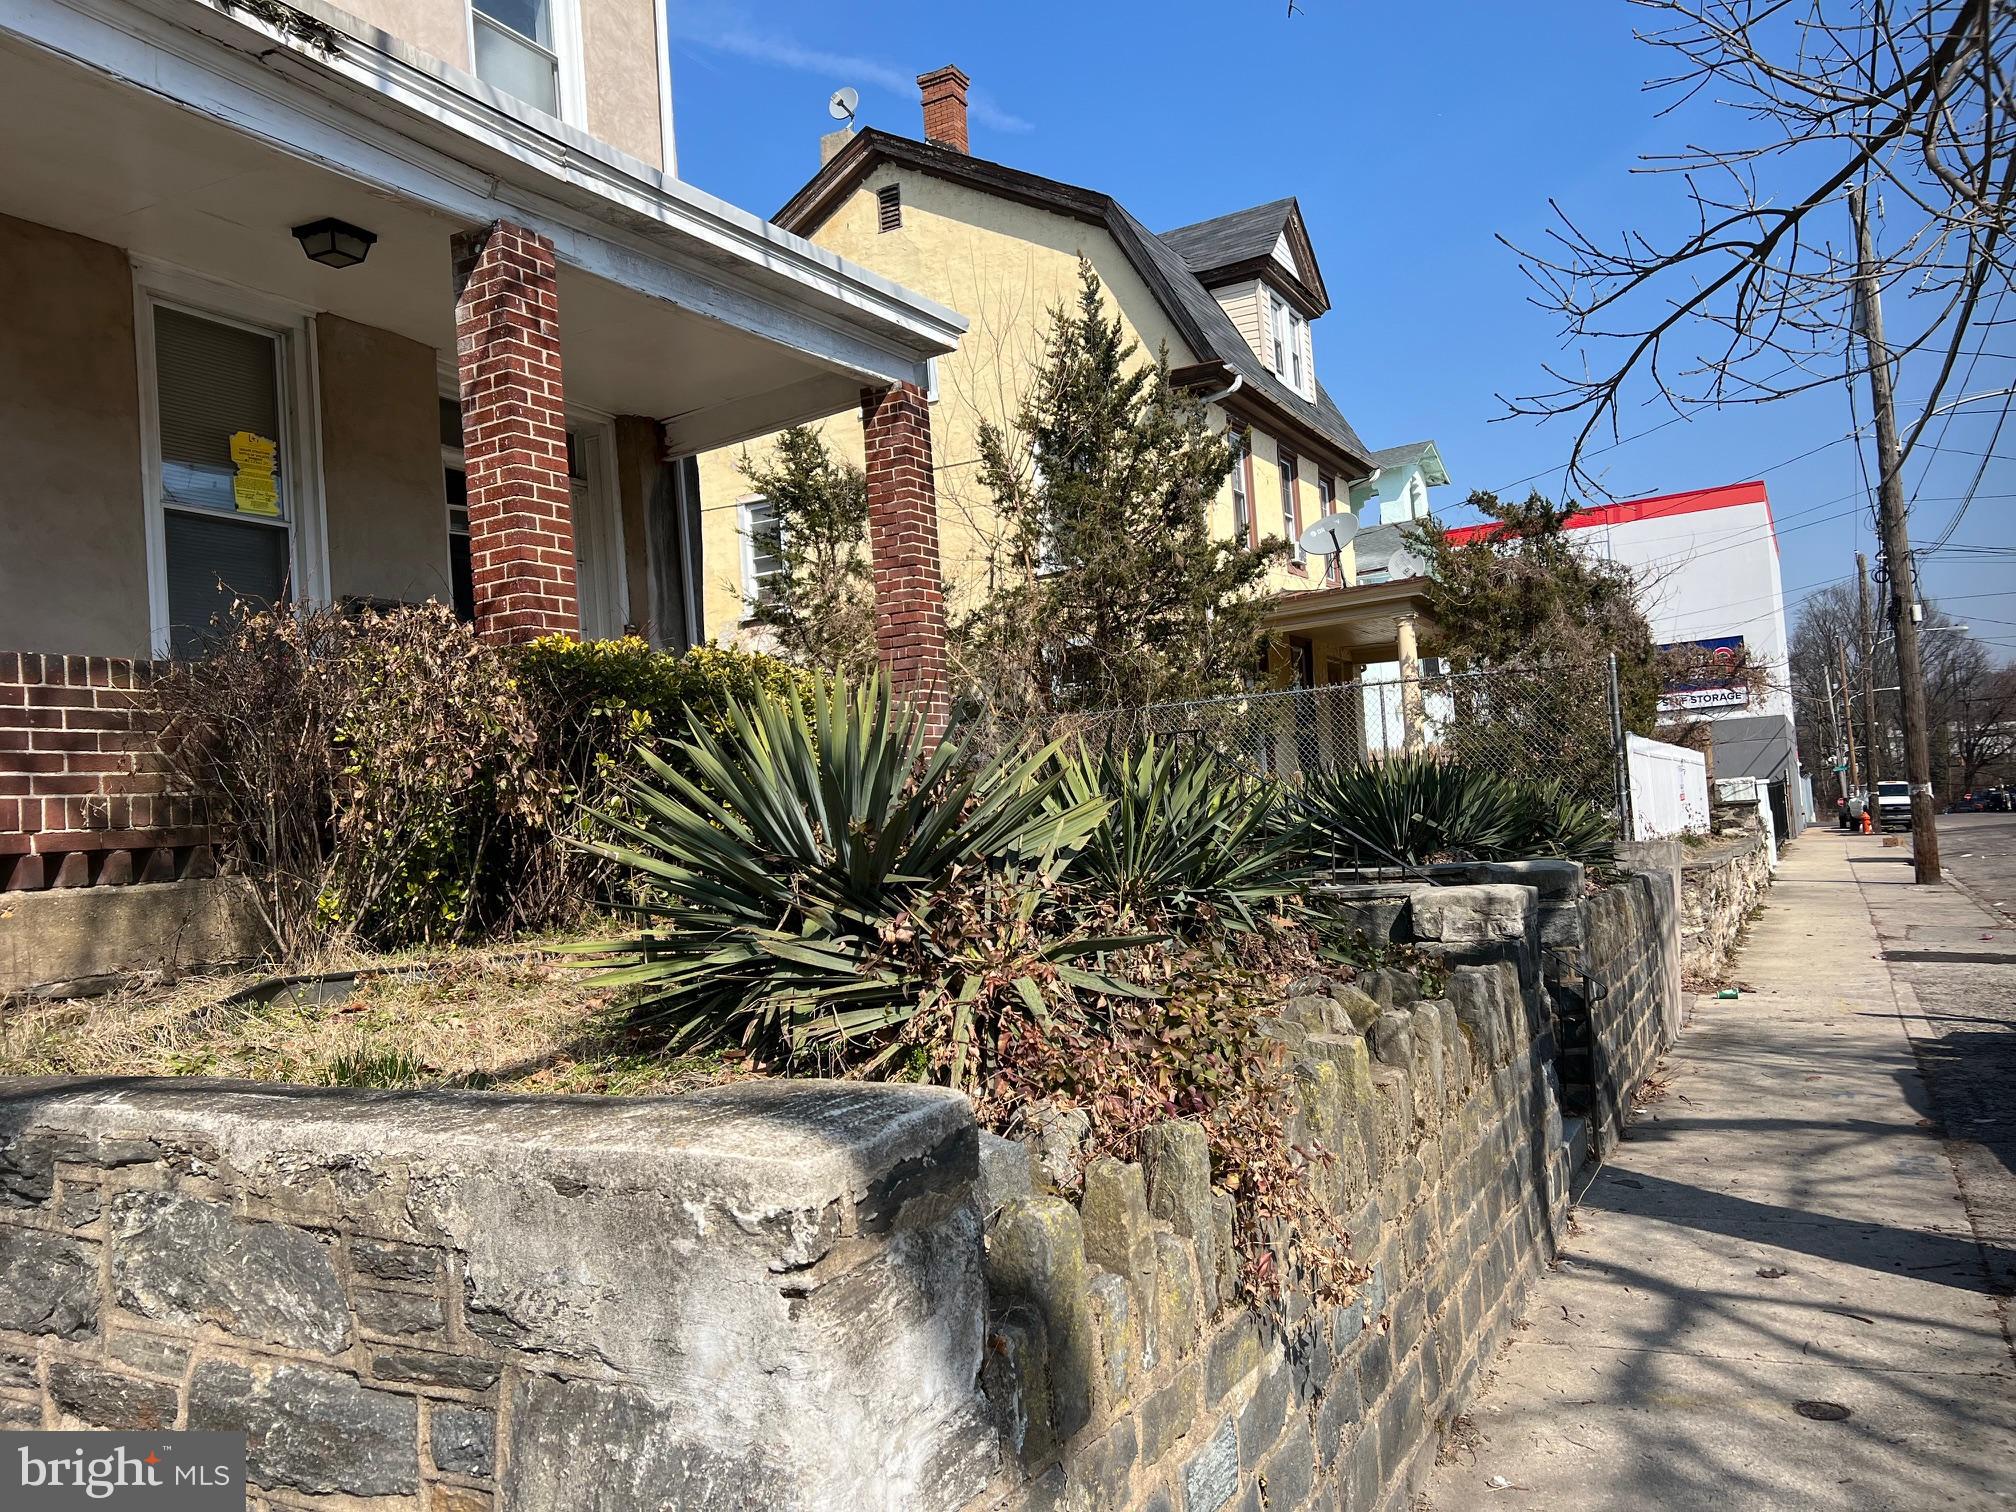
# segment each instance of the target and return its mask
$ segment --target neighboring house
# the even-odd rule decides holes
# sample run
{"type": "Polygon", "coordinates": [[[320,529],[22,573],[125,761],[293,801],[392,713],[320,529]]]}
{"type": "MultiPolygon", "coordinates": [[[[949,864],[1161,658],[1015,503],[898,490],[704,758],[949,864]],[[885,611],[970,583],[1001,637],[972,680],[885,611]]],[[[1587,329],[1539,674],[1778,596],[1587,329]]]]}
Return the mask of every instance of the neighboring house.
{"type": "MultiPolygon", "coordinates": [[[[935,596],[927,385],[931,362],[953,350],[964,323],[947,309],[677,179],[664,15],[658,0],[363,0],[357,16],[308,0],[40,0],[0,8],[0,281],[10,296],[0,335],[0,724],[0,888],[176,876],[201,838],[120,747],[141,659],[193,651],[230,598],[455,602],[490,639],[636,630],[675,648],[698,638],[701,540],[689,457],[804,420],[848,411],[877,438],[870,482],[882,575],[894,595],[935,596]]],[[[883,650],[908,687],[932,681],[932,665],[888,619],[883,650]]]]}
{"type": "MultiPolygon", "coordinates": [[[[1412,528],[1433,516],[1429,489],[1447,486],[1451,481],[1436,444],[1432,439],[1373,452],[1374,475],[1353,488],[1351,504],[1361,523],[1354,541],[1358,583],[1367,585],[1416,579],[1427,571],[1427,563],[1409,543],[1412,528]]],[[[1365,743],[1370,754],[1405,748],[1411,732],[1406,717],[1410,695],[1398,660],[1367,665],[1362,671],[1365,743]]],[[[1436,733],[1453,715],[1453,703],[1446,691],[1436,691],[1431,681],[1421,703],[1423,728],[1415,737],[1418,743],[1433,743],[1436,733]]],[[[1421,658],[1421,676],[1433,680],[1444,671],[1439,658],[1421,658]]]]}
{"type": "MultiPolygon", "coordinates": [[[[1793,833],[1813,818],[1799,766],[1789,674],[1789,648],[1777,537],[1766,485],[1752,481],[1580,509],[1568,517],[1567,527],[1589,552],[1629,567],[1638,580],[1641,603],[1657,644],[1697,648],[1711,665],[1715,654],[1743,653],[1762,686],[1707,674],[1667,691],[1659,707],[1670,717],[1712,720],[1713,769],[1717,780],[1753,777],[1781,787],[1793,833]]],[[[1450,531],[1453,541],[1474,539],[1492,527],[1472,526],[1450,531]]]]}
{"type": "MultiPolygon", "coordinates": [[[[1331,301],[1298,204],[1285,198],[1157,234],[1112,197],[973,156],[968,149],[965,74],[946,67],[921,76],[926,141],[872,129],[827,138],[824,165],[777,214],[777,223],[961,312],[971,325],[959,351],[937,363],[933,399],[942,567],[955,610],[985,591],[996,515],[979,478],[977,438],[983,422],[1007,427],[1040,369],[1054,308],[1076,301],[1079,257],[1089,260],[1144,363],[1165,349],[1176,381],[1208,398],[1214,424],[1243,431],[1246,454],[1216,503],[1215,528],[1228,538],[1295,540],[1318,516],[1347,509],[1354,490],[1375,475],[1376,461],[1320,381],[1325,352],[1319,324],[1331,301]]],[[[1276,567],[1270,586],[1282,595],[1276,621],[1285,651],[1275,677],[1307,684],[1348,681],[1367,662],[1393,660],[1420,607],[1418,580],[1362,589],[1352,552],[1345,551],[1339,579],[1326,584],[1327,562],[1292,559],[1276,567]]],[[[731,637],[745,621],[776,565],[747,544],[765,509],[740,470],[743,448],[729,448],[700,459],[707,629],[731,637]]],[[[825,432],[830,449],[859,465],[859,434],[836,424],[825,432]]]]}

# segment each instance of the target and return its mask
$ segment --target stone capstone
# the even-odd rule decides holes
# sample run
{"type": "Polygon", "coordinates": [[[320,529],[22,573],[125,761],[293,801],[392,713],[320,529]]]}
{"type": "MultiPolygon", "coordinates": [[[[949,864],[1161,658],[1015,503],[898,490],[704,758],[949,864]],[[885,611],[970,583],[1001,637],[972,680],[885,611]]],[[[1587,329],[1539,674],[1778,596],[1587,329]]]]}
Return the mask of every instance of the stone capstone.
{"type": "Polygon", "coordinates": [[[190,1385],[188,1428],[199,1430],[244,1431],[247,1435],[247,1470],[250,1480],[266,1488],[287,1488],[316,1495],[411,1496],[419,1490],[417,1402],[412,1396],[370,1389],[349,1374],[317,1366],[286,1364],[256,1370],[219,1359],[199,1362],[190,1385]]]}
{"type": "Polygon", "coordinates": [[[51,1334],[71,1340],[94,1333],[98,1319],[98,1246],[65,1236],[10,1226],[0,1226],[0,1329],[26,1334],[51,1334]]]}
{"type": "Polygon", "coordinates": [[[309,1234],[283,1224],[241,1219],[227,1205],[163,1192],[124,1192],[110,1204],[113,1287],[119,1306],[146,1318],[189,1326],[208,1323],[241,1337],[332,1355],[347,1346],[352,1332],[330,1245],[309,1234]]]}

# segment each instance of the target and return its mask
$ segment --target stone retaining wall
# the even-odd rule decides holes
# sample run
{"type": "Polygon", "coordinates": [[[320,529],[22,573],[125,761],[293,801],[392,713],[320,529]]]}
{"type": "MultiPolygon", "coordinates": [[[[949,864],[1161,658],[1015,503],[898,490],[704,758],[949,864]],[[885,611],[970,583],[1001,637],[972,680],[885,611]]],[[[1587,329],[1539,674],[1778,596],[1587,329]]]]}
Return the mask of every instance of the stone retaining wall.
{"type": "Polygon", "coordinates": [[[977,1389],[984,1325],[975,1133],[965,1100],[934,1090],[763,1081],[654,1101],[349,1092],[200,1082],[94,1081],[0,1086],[0,1426],[244,1429],[256,1508],[570,1509],[958,1507],[989,1480],[996,1448],[977,1389]]]}
{"type": "Polygon", "coordinates": [[[1562,1120],[1556,1035],[1572,974],[1592,1041],[1611,1062],[1620,1118],[1658,1015],[1646,1007],[1672,953],[1632,885],[1585,897],[1579,868],[1506,868],[1472,885],[1357,888],[1335,895],[1382,947],[1410,946],[1351,986],[1305,981],[1270,1027],[1291,1054],[1303,1104],[1291,1139],[1327,1152],[1318,1179],[1366,1277],[1343,1303],[1256,1313],[1239,1299],[1231,1195],[1214,1187],[1202,1130],[1180,1122],[1149,1130],[1141,1163],[1076,1162],[1066,1113],[1025,1146],[977,1134],[964,1099],[926,1088],[760,1080],[664,1100],[558,1099],[113,1080],[0,1084],[0,1426],[244,1429],[257,1508],[471,1511],[610,1508],[1179,1509],[1404,1508],[1553,1248],[1578,1147],[1562,1120]]]}
{"type": "Polygon", "coordinates": [[[1754,827],[1748,835],[1685,858],[1682,864],[1681,905],[1681,969],[1689,980],[1705,984],[1718,981],[1733,960],[1738,935],[1770,882],[1770,841],[1754,827]]]}
{"type": "Polygon", "coordinates": [[[1345,1306],[1293,1306],[1279,1325],[1237,1301],[1229,1196],[1212,1190],[1202,1130],[1182,1123],[1155,1129],[1142,1165],[1096,1159],[1086,1171],[1082,1198],[1016,1195],[1001,1204],[987,1240],[990,1317],[985,1385],[1002,1430],[1002,1473],[970,1509],[1077,1507],[1199,1512],[1317,1507],[1400,1508],[1433,1461],[1443,1429],[1463,1408],[1551,1247],[1565,1211],[1567,1170],[1550,1058],[1512,961],[1455,969],[1445,999],[1384,1008],[1350,987],[1295,998],[1276,1031],[1294,1050],[1305,1103],[1298,1139],[1316,1139],[1338,1156],[1327,1190],[1370,1277],[1345,1306]]]}

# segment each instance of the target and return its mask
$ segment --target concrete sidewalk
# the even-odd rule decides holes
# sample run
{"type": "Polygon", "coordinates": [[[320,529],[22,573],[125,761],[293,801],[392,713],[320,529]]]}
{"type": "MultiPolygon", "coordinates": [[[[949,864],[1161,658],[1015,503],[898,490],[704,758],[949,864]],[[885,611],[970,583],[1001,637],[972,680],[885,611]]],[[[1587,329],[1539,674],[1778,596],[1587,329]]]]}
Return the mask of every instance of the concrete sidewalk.
{"type": "MultiPolygon", "coordinates": [[[[1436,1470],[1426,1502],[1437,1511],[1716,1508],[1906,1509],[2016,1506],[2016,1362],[1983,1245],[1970,1227],[1952,1165],[1933,1126],[1899,1001],[1849,856],[1854,839],[1814,828],[1791,849],[1734,973],[1746,990],[1736,1003],[1702,998],[1662,1074],[1667,1085],[1584,1196],[1559,1265],[1536,1288],[1527,1321],[1504,1352],[1451,1462],[1436,1470]]],[[[1941,890],[1958,928],[1975,917],[1965,894],[1941,890]]]]}

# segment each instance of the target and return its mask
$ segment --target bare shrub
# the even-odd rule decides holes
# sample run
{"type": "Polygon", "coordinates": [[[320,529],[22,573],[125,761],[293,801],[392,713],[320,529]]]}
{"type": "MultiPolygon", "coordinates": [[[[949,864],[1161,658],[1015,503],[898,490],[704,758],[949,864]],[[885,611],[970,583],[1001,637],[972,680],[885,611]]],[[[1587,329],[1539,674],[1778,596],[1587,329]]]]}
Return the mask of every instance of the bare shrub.
{"type": "Polygon", "coordinates": [[[298,959],[347,934],[374,945],[457,939],[551,922],[555,912],[577,905],[563,875],[568,862],[551,840],[558,809],[554,784],[535,759],[541,739],[504,653],[483,644],[443,606],[432,604],[383,612],[255,607],[235,604],[203,658],[176,666],[155,687],[167,725],[163,749],[173,769],[201,794],[228,853],[248,876],[282,959],[298,959]]]}

